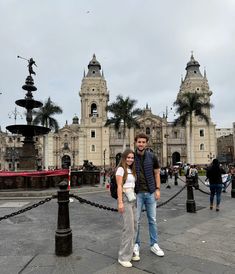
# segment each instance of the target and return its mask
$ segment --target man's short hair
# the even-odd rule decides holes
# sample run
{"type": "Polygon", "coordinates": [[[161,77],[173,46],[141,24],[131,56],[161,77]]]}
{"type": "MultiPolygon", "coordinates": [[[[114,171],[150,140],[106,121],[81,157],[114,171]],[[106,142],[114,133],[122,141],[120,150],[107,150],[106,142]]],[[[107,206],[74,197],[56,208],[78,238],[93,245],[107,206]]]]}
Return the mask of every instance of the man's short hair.
{"type": "Polygon", "coordinates": [[[135,141],[136,143],[138,139],[142,138],[146,139],[146,143],[147,142],[149,141],[149,137],[144,133],[140,133],[135,136],[135,141]]]}

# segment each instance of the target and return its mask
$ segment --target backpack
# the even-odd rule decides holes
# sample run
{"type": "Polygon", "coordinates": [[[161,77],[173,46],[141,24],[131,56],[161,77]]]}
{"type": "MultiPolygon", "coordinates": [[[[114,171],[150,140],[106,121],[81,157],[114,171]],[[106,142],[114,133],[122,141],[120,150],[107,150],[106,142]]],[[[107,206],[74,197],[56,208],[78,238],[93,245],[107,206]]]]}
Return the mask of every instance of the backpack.
{"type": "Polygon", "coordinates": [[[115,173],[113,173],[110,177],[110,190],[111,198],[112,196],[115,200],[116,199],[118,198],[117,189],[117,185],[115,173]]]}

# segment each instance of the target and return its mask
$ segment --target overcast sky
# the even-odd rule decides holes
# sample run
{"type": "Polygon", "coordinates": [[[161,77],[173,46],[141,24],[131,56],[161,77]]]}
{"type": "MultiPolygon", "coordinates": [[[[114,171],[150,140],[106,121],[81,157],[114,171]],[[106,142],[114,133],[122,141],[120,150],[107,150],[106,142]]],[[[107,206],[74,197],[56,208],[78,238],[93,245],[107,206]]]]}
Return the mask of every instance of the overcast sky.
{"type": "MultiPolygon", "coordinates": [[[[25,93],[21,88],[28,74],[27,61],[17,58],[17,55],[27,58],[33,57],[36,62],[34,81],[38,89],[34,94],[34,98],[43,102],[49,97],[63,109],[63,114],[55,116],[62,128],[67,119],[70,124],[75,113],[80,119],[80,99],[79,94],[84,68],[87,72],[87,66],[94,53],[101,64],[110,94],[110,102],[114,101],[117,95],[129,96],[138,101],[137,107],[144,108],[147,102],[154,114],[161,116],[167,105],[170,108],[176,98],[180,86],[181,76],[185,76],[185,68],[192,51],[196,60],[200,63],[201,73],[206,68],[209,87],[212,92],[211,101],[215,106],[211,111],[213,122],[219,127],[232,127],[232,122],[235,122],[235,30],[235,0],[229,0],[126,0],[19,0],[0,0],[0,93],[0,118],[0,126],[4,132],[7,125],[14,124],[14,118],[15,100],[24,98],[25,93]]],[[[19,114],[15,123],[26,124],[25,117],[21,120],[19,114]]],[[[24,109],[17,106],[17,111],[23,115],[24,109]]],[[[173,113],[169,113],[169,120],[173,120],[173,113]]]]}

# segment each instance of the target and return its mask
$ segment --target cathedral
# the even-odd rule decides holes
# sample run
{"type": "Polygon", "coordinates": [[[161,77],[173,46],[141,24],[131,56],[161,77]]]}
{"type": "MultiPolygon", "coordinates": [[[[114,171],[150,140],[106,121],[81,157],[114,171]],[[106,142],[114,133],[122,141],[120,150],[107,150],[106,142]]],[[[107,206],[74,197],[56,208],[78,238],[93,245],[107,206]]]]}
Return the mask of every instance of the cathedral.
{"type": "MultiPolygon", "coordinates": [[[[51,132],[46,136],[40,137],[36,137],[36,146],[38,153],[38,158],[43,168],[66,168],[70,166],[73,168],[80,168],[86,160],[99,167],[115,167],[120,157],[123,147],[123,132],[122,127],[117,131],[111,126],[105,126],[107,119],[107,114],[106,107],[109,102],[109,91],[107,87],[107,83],[100,65],[94,54],[88,65],[88,72],[84,72],[79,93],[81,108],[80,119],[76,115],[72,120],[72,124],[67,123],[56,133],[51,132]]],[[[143,110],[142,115],[137,118],[141,128],[135,129],[136,128],[127,129],[126,136],[126,146],[134,149],[134,138],[137,133],[142,132],[146,133],[150,138],[149,147],[157,156],[162,166],[174,165],[179,162],[184,163],[190,163],[200,165],[206,165],[212,161],[207,155],[217,155],[216,144],[215,124],[211,120],[210,110],[204,110],[209,118],[209,124],[193,115],[193,134],[192,143],[189,139],[189,123],[185,127],[179,126],[174,126],[173,123],[168,121],[168,109],[162,117],[153,113],[148,103],[143,110]]],[[[204,100],[210,102],[210,97],[212,93],[209,88],[206,72],[202,75],[199,62],[195,60],[193,54],[186,66],[186,72],[185,77],[181,79],[181,84],[176,97],[186,92],[195,92],[202,93],[204,100]]]]}

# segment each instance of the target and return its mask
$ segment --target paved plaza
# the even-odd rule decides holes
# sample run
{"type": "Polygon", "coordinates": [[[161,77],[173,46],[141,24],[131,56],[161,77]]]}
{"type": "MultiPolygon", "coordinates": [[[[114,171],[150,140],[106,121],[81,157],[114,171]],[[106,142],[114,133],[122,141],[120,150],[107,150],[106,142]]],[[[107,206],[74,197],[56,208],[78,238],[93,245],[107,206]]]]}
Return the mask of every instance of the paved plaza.
{"type": "MultiPolygon", "coordinates": [[[[0,221],[0,274],[32,273],[37,274],[66,274],[75,273],[88,274],[92,273],[101,274],[128,273],[132,274],[147,273],[171,274],[175,273],[188,274],[204,273],[219,274],[235,274],[235,199],[231,197],[231,190],[229,186],[226,193],[222,193],[221,211],[209,210],[209,196],[195,189],[194,193],[197,209],[197,213],[186,213],[186,204],[187,192],[185,188],[178,196],[158,209],[159,246],[165,251],[165,256],[160,258],[150,252],[149,245],[148,227],[145,212],[142,219],[141,242],[141,262],[133,262],[133,268],[125,269],[117,263],[117,256],[121,231],[121,219],[120,214],[81,203],[74,199],[69,205],[70,215],[70,222],[73,238],[73,253],[67,257],[59,257],[55,255],[55,231],[57,227],[57,220],[58,206],[56,198],[25,213],[0,221]]],[[[43,190],[45,191],[21,192],[0,191],[0,217],[31,205],[52,195],[57,190],[43,190]]],[[[72,189],[71,192],[93,202],[112,207],[116,207],[116,201],[110,197],[108,189],[101,185],[94,187],[84,187],[77,189],[72,189]]],[[[164,183],[161,188],[161,202],[165,202],[182,188],[184,184],[180,179],[179,184],[175,186],[173,180],[169,182],[172,188],[168,189],[164,183]]],[[[208,193],[208,188],[200,183],[200,188],[208,193]]]]}

